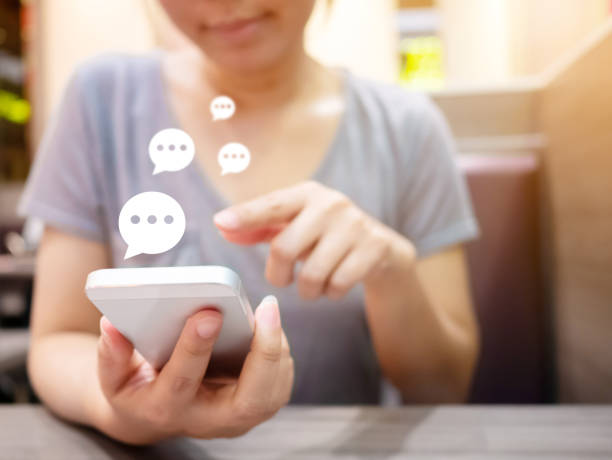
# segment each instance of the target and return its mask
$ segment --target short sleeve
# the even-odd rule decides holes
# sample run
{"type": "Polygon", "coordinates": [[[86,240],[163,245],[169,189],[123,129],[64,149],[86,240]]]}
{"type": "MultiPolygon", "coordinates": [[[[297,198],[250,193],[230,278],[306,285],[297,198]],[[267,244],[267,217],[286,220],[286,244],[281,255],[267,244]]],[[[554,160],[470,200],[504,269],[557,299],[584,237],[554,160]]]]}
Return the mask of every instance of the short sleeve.
{"type": "Polygon", "coordinates": [[[36,155],[33,167],[27,181],[18,209],[20,215],[41,219],[45,223],[75,235],[102,242],[105,238],[102,214],[101,193],[97,183],[95,155],[95,142],[88,121],[82,76],[77,72],[72,77],[64,93],[58,110],[52,119],[44,135],[36,155]]]}
{"type": "Polygon", "coordinates": [[[418,119],[412,119],[411,123],[416,123],[419,128],[412,131],[418,133],[412,151],[402,155],[403,164],[400,170],[403,176],[399,179],[401,192],[398,200],[399,231],[414,243],[419,258],[430,255],[446,247],[476,239],[479,234],[478,224],[474,216],[470,199],[465,180],[457,166],[454,142],[449,128],[440,110],[430,100],[424,99],[423,110],[418,110],[418,119]]]}

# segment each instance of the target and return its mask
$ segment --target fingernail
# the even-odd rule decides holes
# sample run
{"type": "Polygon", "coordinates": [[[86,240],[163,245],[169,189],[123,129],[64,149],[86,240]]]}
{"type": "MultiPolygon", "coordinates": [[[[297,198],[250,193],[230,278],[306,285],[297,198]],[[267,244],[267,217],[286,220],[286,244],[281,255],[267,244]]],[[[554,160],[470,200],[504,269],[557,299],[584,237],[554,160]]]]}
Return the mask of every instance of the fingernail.
{"type": "Polygon", "coordinates": [[[269,295],[264,298],[257,310],[257,323],[262,325],[266,329],[271,330],[280,327],[280,315],[278,305],[278,301],[276,297],[272,295],[269,295]]]}
{"type": "Polygon", "coordinates": [[[208,314],[207,317],[199,320],[196,326],[196,331],[200,338],[205,339],[209,339],[215,336],[218,332],[220,328],[221,324],[221,320],[220,315],[216,314],[208,314]]]}
{"type": "Polygon", "coordinates": [[[100,329],[101,337],[103,341],[108,347],[112,348],[112,343],[111,343],[109,334],[107,328],[111,326],[110,322],[106,317],[102,316],[100,320],[100,329]]]}
{"type": "Polygon", "coordinates": [[[278,299],[273,295],[267,295],[262,299],[262,303],[273,303],[278,305],[278,299]]]}
{"type": "Polygon", "coordinates": [[[229,209],[226,209],[214,215],[213,221],[214,219],[215,224],[225,229],[235,229],[239,228],[240,224],[239,217],[237,213],[229,209]]]}
{"type": "Polygon", "coordinates": [[[102,316],[100,320],[100,327],[101,335],[108,337],[108,330],[107,330],[111,325],[110,321],[104,316],[102,316]]]}

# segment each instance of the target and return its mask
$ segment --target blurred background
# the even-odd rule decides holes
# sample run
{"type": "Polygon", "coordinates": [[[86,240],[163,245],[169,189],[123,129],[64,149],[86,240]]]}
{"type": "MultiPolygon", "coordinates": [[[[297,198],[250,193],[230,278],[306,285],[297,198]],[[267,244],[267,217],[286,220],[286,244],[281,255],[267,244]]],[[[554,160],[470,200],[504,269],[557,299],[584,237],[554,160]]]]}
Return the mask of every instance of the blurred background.
{"type": "MultiPolygon", "coordinates": [[[[321,0],[307,30],[307,48],[315,57],[328,64],[345,67],[362,76],[430,93],[447,117],[457,140],[459,165],[466,174],[483,237],[468,247],[473,290],[483,338],[482,352],[470,402],[501,403],[612,402],[612,0],[336,0],[331,7],[321,0]]],[[[183,41],[153,0],[0,0],[0,402],[33,400],[24,370],[35,245],[40,230],[34,222],[25,226],[14,212],[39,139],[75,66],[92,55],[109,51],[133,53],[181,46],[183,41]]]]}

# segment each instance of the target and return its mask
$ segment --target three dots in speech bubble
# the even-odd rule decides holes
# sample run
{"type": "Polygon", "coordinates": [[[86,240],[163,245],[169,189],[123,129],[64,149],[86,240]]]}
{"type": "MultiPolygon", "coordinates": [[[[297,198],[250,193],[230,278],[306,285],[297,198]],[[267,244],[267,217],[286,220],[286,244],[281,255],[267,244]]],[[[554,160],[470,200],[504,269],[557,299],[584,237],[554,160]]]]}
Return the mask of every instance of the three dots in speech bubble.
{"type": "MultiPolygon", "coordinates": [[[[244,171],[249,166],[251,158],[250,152],[248,148],[240,143],[233,142],[224,146],[220,151],[217,158],[218,162],[222,169],[221,174],[224,175],[232,173],[236,174],[244,171]]],[[[213,121],[229,120],[235,114],[236,108],[235,102],[229,97],[225,96],[220,96],[211,101],[210,110],[213,117],[213,121]]]]}
{"type": "MultiPolygon", "coordinates": [[[[160,254],[173,248],[183,237],[186,226],[185,214],[179,203],[167,194],[152,191],[137,194],[125,203],[119,215],[119,229],[122,237],[128,246],[124,260],[140,254],[160,254]]],[[[195,155],[195,145],[191,137],[181,129],[169,128],[160,131],[153,136],[148,147],[150,158],[155,165],[153,176],[165,171],[176,172],[185,168],[192,162],[195,155]]],[[[250,152],[244,145],[237,143],[229,143],[222,148],[218,155],[218,162],[222,169],[221,174],[239,173],[245,170],[250,162],[250,152]]],[[[214,121],[229,119],[235,114],[235,102],[227,96],[219,96],[212,101],[210,108],[214,121]]]]}
{"type": "MultiPolygon", "coordinates": [[[[150,141],[148,149],[151,160],[155,166],[153,173],[155,175],[165,171],[174,172],[182,170],[190,164],[195,155],[195,146],[191,137],[181,129],[170,128],[159,131],[150,141]]],[[[243,172],[250,165],[251,155],[249,149],[240,143],[233,142],[223,146],[217,157],[218,162],[221,168],[221,174],[226,175],[231,173],[235,174],[243,172]]],[[[210,110],[214,121],[229,120],[235,113],[236,107],[234,101],[226,96],[220,96],[211,101],[210,110]]]]}

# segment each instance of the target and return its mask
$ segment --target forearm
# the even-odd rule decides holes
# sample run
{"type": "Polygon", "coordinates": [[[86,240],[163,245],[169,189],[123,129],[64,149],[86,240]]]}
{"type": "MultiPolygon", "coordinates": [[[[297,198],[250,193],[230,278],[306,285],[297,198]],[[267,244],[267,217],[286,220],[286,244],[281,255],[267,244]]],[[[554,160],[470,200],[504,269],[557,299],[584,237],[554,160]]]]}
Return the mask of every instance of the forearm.
{"type": "Polygon", "coordinates": [[[410,243],[402,238],[395,243],[390,262],[385,270],[370,278],[365,282],[366,310],[375,349],[383,372],[400,390],[405,400],[421,402],[460,402],[465,400],[471,381],[477,349],[477,337],[474,329],[456,320],[428,297],[419,277],[414,260],[414,251],[410,243]]]}
{"type": "Polygon", "coordinates": [[[103,397],[97,377],[97,337],[91,333],[71,332],[62,332],[49,334],[33,340],[28,359],[28,372],[34,388],[41,399],[49,408],[60,416],[73,422],[95,426],[97,421],[95,415],[95,409],[99,404],[103,397]]]}

